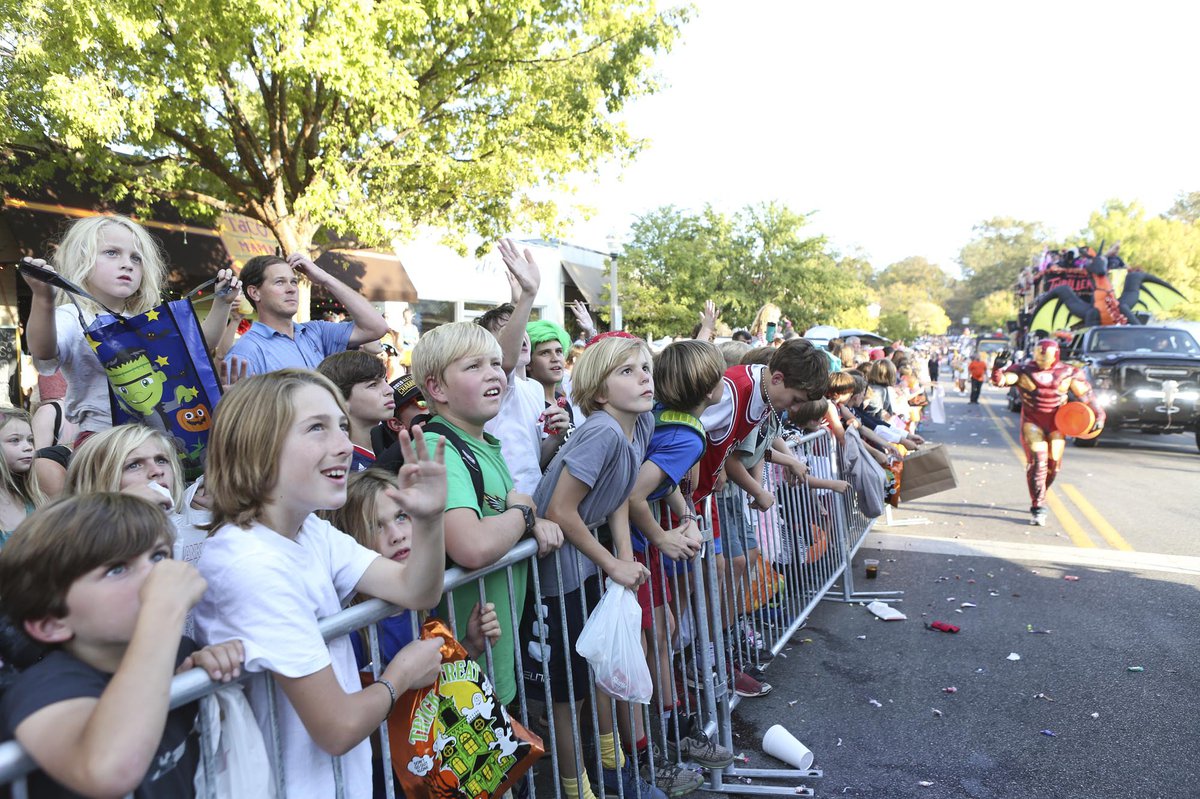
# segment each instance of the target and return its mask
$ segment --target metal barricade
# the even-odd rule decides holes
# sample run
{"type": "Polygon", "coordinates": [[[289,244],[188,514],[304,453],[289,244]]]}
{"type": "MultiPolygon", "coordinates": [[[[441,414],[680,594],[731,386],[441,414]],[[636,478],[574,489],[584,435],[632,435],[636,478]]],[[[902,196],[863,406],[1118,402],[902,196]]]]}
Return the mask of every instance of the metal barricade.
{"type": "MultiPolygon", "coordinates": [[[[645,591],[644,647],[655,690],[650,706],[628,705],[600,696],[607,707],[597,712],[594,673],[588,670],[587,685],[578,685],[567,668],[565,698],[551,694],[548,653],[554,644],[573,650],[574,640],[552,638],[586,618],[601,589],[565,593],[561,566],[549,571],[553,590],[543,591],[546,575],[538,567],[535,541],[523,541],[495,565],[475,571],[447,570],[444,585],[446,594],[473,585],[485,602],[485,578],[503,571],[510,603],[496,608],[513,633],[517,715],[528,729],[543,729],[546,754],[522,784],[522,796],[563,796],[561,780],[567,771],[599,778],[592,788],[597,797],[626,796],[625,783],[618,779],[615,791],[605,787],[601,758],[601,725],[618,731],[613,740],[648,743],[644,749],[630,745],[627,766],[653,784],[671,778],[672,771],[688,764],[707,767],[706,790],[735,794],[795,794],[797,782],[822,776],[821,769],[749,769],[733,760],[732,712],[744,698],[737,694],[739,674],[763,675],[772,657],[785,657],[787,644],[822,599],[858,600],[865,595],[853,592],[850,562],[874,522],[862,516],[851,491],[844,494],[803,484],[790,485],[777,465],[764,468],[764,487],[774,501],[765,512],[750,510],[744,492],[733,492],[723,500],[719,517],[723,554],[718,559],[710,504],[703,515],[704,549],[692,563],[666,563],[645,591]],[[531,701],[544,704],[546,724],[531,723],[531,701]],[[531,588],[529,609],[519,591],[525,568],[531,588]],[[571,709],[556,720],[553,701],[564,699],[571,709]],[[568,602],[579,603],[575,619],[568,624],[568,602]],[[787,787],[762,784],[763,780],[784,779],[787,787]],[[564,763],[560,748],[571,757],[564,763]]],[[[376,623],[399,610],[381,600],[369,600],[320,621],[326,641],[366,627],[374,677],[382,667],[376,623]]],[[[810,474],[827,479],[841,479],[836,443],[825,430],[792,440],[792,452],[808,463],[810,474]]],[[[0,743],[0,785],[11,783],[13,799],[24,799],[28,793],[24,776],[36,767],[16,742],[0,743]]],[[[213,693],[219,687],[197,668],[172,681],[172,709],[213,693]]],[[[281,761],[276,708],[278,688],[267,673],[244,675],[239,681],[264,680],[272,697],[266,746],[281,761]]],[[[380,726],[384,775],[392,774],[386,724],[380,726]]],[[[498,659],[487,644],[482,658],[494,686],[498,659]]],[[[332,758],[338,798],[344,795],[339,758],[332,758]]],[[[279,798],[288,796],[283,772],[274,770],[279,798]]],[[[555,565],[561,557],[582,558],[577,551],[553,555],[555,565]]],[[[455,628],[453,604],[447,601],[450,627],[455,628]]],[[[201,722],[202,741],[215,733],[201,722]]],[[[393,796],[392,780],[384,780],[388,798],[393,796]]]]}
{"type": "MultiPolygon", "coordinates": [[[[378,679],[381,669],[376,623],[395,614],[401,609],[382,600],[372,599],[353,606],[320,621],[320,630],[325,640],[329,641],[363,628],[368,628],[373,675],[378,679]]],[[[523,569],[536,557],[537,545],[535,541],[522,541],[501,559],[487,568],[469,572],[456,568],[447,570],[444,581],[444,591],[448,594],[456,589],[476,583],[483,599],[483,578],[503,570],[512,596],[514,569],[523,569]]],[[[16,741],[0,743],[0,786],[10,785],[13,799],[28,799],[27,775],[36,769],[36,765],[16,741]]],[[[170,707],[174,709],[210,695],[226,684],[213,682],[201,668],[174,677],[171,684],[170,707]]],[[[280,690],[267,672],[244,674],[236,682],[248,685],[253,680],[264,681],[272,699],[269,710],[268,739],[264,742],[277,763],[282,761],[280,739],[276,708],[280,690]]],[[[387,727],[386,723],[380,725],[384,774],[391,775],[390,751],[387,741],[387,727]]],[[[515,600],[508,609],[498,608],[498,613],[507,613],[515,635],[523,608],[515,600]]],[[[341,757],[333,757],[336,797],[346,799],[341,774],[341,757]]],[[[282,769],[275,768],[274,775],[278,799],[285,799],[288,790],[282,769]]],[[[215,732],[208,727],[202,714],[200,728],[202,752],[209,752],[207,742],[215,732]]],[[[521,720],[527,723],[528,715],[525,695],[518,680],[521,720]]],[[[495,685],[491,646],[485,642],[485,654],[489,675],[495,685]]],[[[209,795],[203,799],[228,799],[217,796],[215,782],[208,780],[209,795]]],[[[388,799],[393,799],[394,792],[391,780],[385,780],[388,799]]],[[[206,757],[205,767],[211,775],[216,765],[206,757]]],[[[531,785],[530,798],[536,797],[531,785]]],[[[454,626],[453,611],[449,623],[454,626]]],[[[519,670],[520,651],[516,655],[519,670]]]]}

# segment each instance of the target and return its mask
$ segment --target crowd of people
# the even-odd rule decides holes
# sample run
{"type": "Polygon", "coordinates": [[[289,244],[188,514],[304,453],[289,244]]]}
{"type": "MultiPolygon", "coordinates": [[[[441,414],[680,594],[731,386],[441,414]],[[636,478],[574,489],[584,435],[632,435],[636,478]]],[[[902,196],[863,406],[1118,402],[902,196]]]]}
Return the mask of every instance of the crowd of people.
{"type": "MultiPolygon", "coordinates": [[[[529,635],[510,613],[542,603],[550,645],[544,664],[525,662],[525,670],[545,673],[563,796],[595,797],[592,779],[628,797],[678,797],[704,781],[694,766],[726,767],[735,755],[707,738],[695,720],[682,717],[670,630],[689,611],[687,597],[671,596],[668,576],[693,569],[704,542],[698,518],[713,514],[720,595],[732,596],[753,576],[755,540],[740,506],[766,511],[776,500],[762,485],[768,463],[788,480],[843,494],[848,483],[814,471],[788,446],[787,431],[826,429],[838,441],[853,426],[884,468],[924,442],[916,428],[939,359],[897,348],[866,349],[854,338],[816,346],[777,319],[714,344],[716,304],[703,308],[695,338],[676,340],[657,353],[629,332],[598,333],[583,306],[572,307],[581,343],[555,322],[529,319],[541,277],[529,253],[500,241],[513,298],[477,319],[425,330],[412,348],[411,373],[389,382],[384,359],[359,349],[387,333],[387,323],[371,304],[302,255],[259,257],[218,275],[215,303],[202,325],[207,348],[219,356],[224,394],[214,411],[201,479],[187,483],[172,436],[148,425],[112,425],[108,380],[83,330],[105,308],[133,317],[160,304],[165,268],[152,239],[132,220],[104,215],[76,222],[45,266],[85,288],[82,319],[53,286],[35,278],[27,338],[39,371],[65,381],[63,416],[78,434],[37,443],[31,417],[21,409],[0,409],[0,536],[0,606],[7,618],[0,736],[18,740],[38,765],[32,795],[190,796],[199,759],[195,704],[168,710],[170,678],[198,666],[219,682],[268,671],[281,694],[273,706],[267,681],[249,682],[249,703],[264,732],[275,718],[280,745],[267,751],[294,796],[331,797],[338,768],[348,797],[380,795],[385,780],[369,739],[406,691],[432,685],[440,667],[442,638],[415,638],[413,619],[429,613],[456,621],[454,633],[474,658],[489,652],[496,697],[510,705],[521,681],[515,653],[529,635]],[[601,593],[602,576],[637,593],[643,612],[643,644],[655,681],[649,730],[588,689],[588,666],[572,646],[601,593]],[[403,610],[380,625],[380,677],[359,679],[372,666],[369,648],[355,635],[324,642],[317,622],[363,597],[380,597],[403,610]],[[443,596],[445,568],[486,569],[527,538],[537,541],[538,559],[501,570],[443,596]],[[345,322],[296,322],[301,277],[325,288],[348,312],[345,322]],[[578,767],[572,724],[588,705],[597,720],[600,774],[578,767]],[[236,339],[229,311],[243,291],[258,319],[236,339]],[[654,785],[632,765],[656,760],[654,785]],[[526,601],[533,568],[541,589],[536,604],[526,601]],[[684,734],[663,741],[668,725],[684,734]]],[[[745,698],[771,691],[762,674],[729,658],[731,685],[745,698]]],[[[716,618],[734,640],[751,621],[716,618]]]]}

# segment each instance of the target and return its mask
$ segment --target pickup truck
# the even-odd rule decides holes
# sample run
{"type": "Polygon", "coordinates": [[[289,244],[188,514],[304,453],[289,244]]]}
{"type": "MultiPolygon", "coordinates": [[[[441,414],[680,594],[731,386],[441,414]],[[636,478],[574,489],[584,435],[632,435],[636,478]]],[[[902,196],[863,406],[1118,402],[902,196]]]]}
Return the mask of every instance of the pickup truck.
{"type": "MultiPolygon", "coordinates": [[[[1130,429],[1153,433],[1193,433],[1200,449],[1200,344],[1184,326],[1167,323],[1094,327],[1078,333],[1063,358],[1083,369],[1107,415],[1106,429],[1130,429]]],[[[1099,439],[1074,439],[1077,446],[1095,446],[1099,439]]]]}

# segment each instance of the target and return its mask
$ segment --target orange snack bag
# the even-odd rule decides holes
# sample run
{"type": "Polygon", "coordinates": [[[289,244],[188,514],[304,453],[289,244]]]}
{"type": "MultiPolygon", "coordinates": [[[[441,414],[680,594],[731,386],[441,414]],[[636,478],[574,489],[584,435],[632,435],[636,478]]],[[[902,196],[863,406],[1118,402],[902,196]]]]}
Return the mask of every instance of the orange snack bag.
{"type": "Polygon", "coordinates": [[[544,752],[543,741],[512,718],[497,699],[484,667],[472,660],[442,620],[430,618],[422,626],[422,638],[443,637],[441,673],[432,687],[408,691],[400,696],[388,721],[389,740],[394,769],[408,799],[425,797],[475,799],[498,796],[512,787],[544,752]]]}

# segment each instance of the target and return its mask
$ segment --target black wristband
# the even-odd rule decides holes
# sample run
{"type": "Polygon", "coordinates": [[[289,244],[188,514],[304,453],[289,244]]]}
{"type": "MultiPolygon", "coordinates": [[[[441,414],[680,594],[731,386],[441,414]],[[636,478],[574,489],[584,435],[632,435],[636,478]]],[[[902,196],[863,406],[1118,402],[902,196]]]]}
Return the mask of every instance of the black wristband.
{"type": "Polygon", "coordinates": [[[523,516],[525,525],[524,534],[530,534],[533,530],[536,519],[536,515],[530,506],[522,504],[512,504],[507,507],[505,511],[516,509],[520,510],[523,516]]]}

